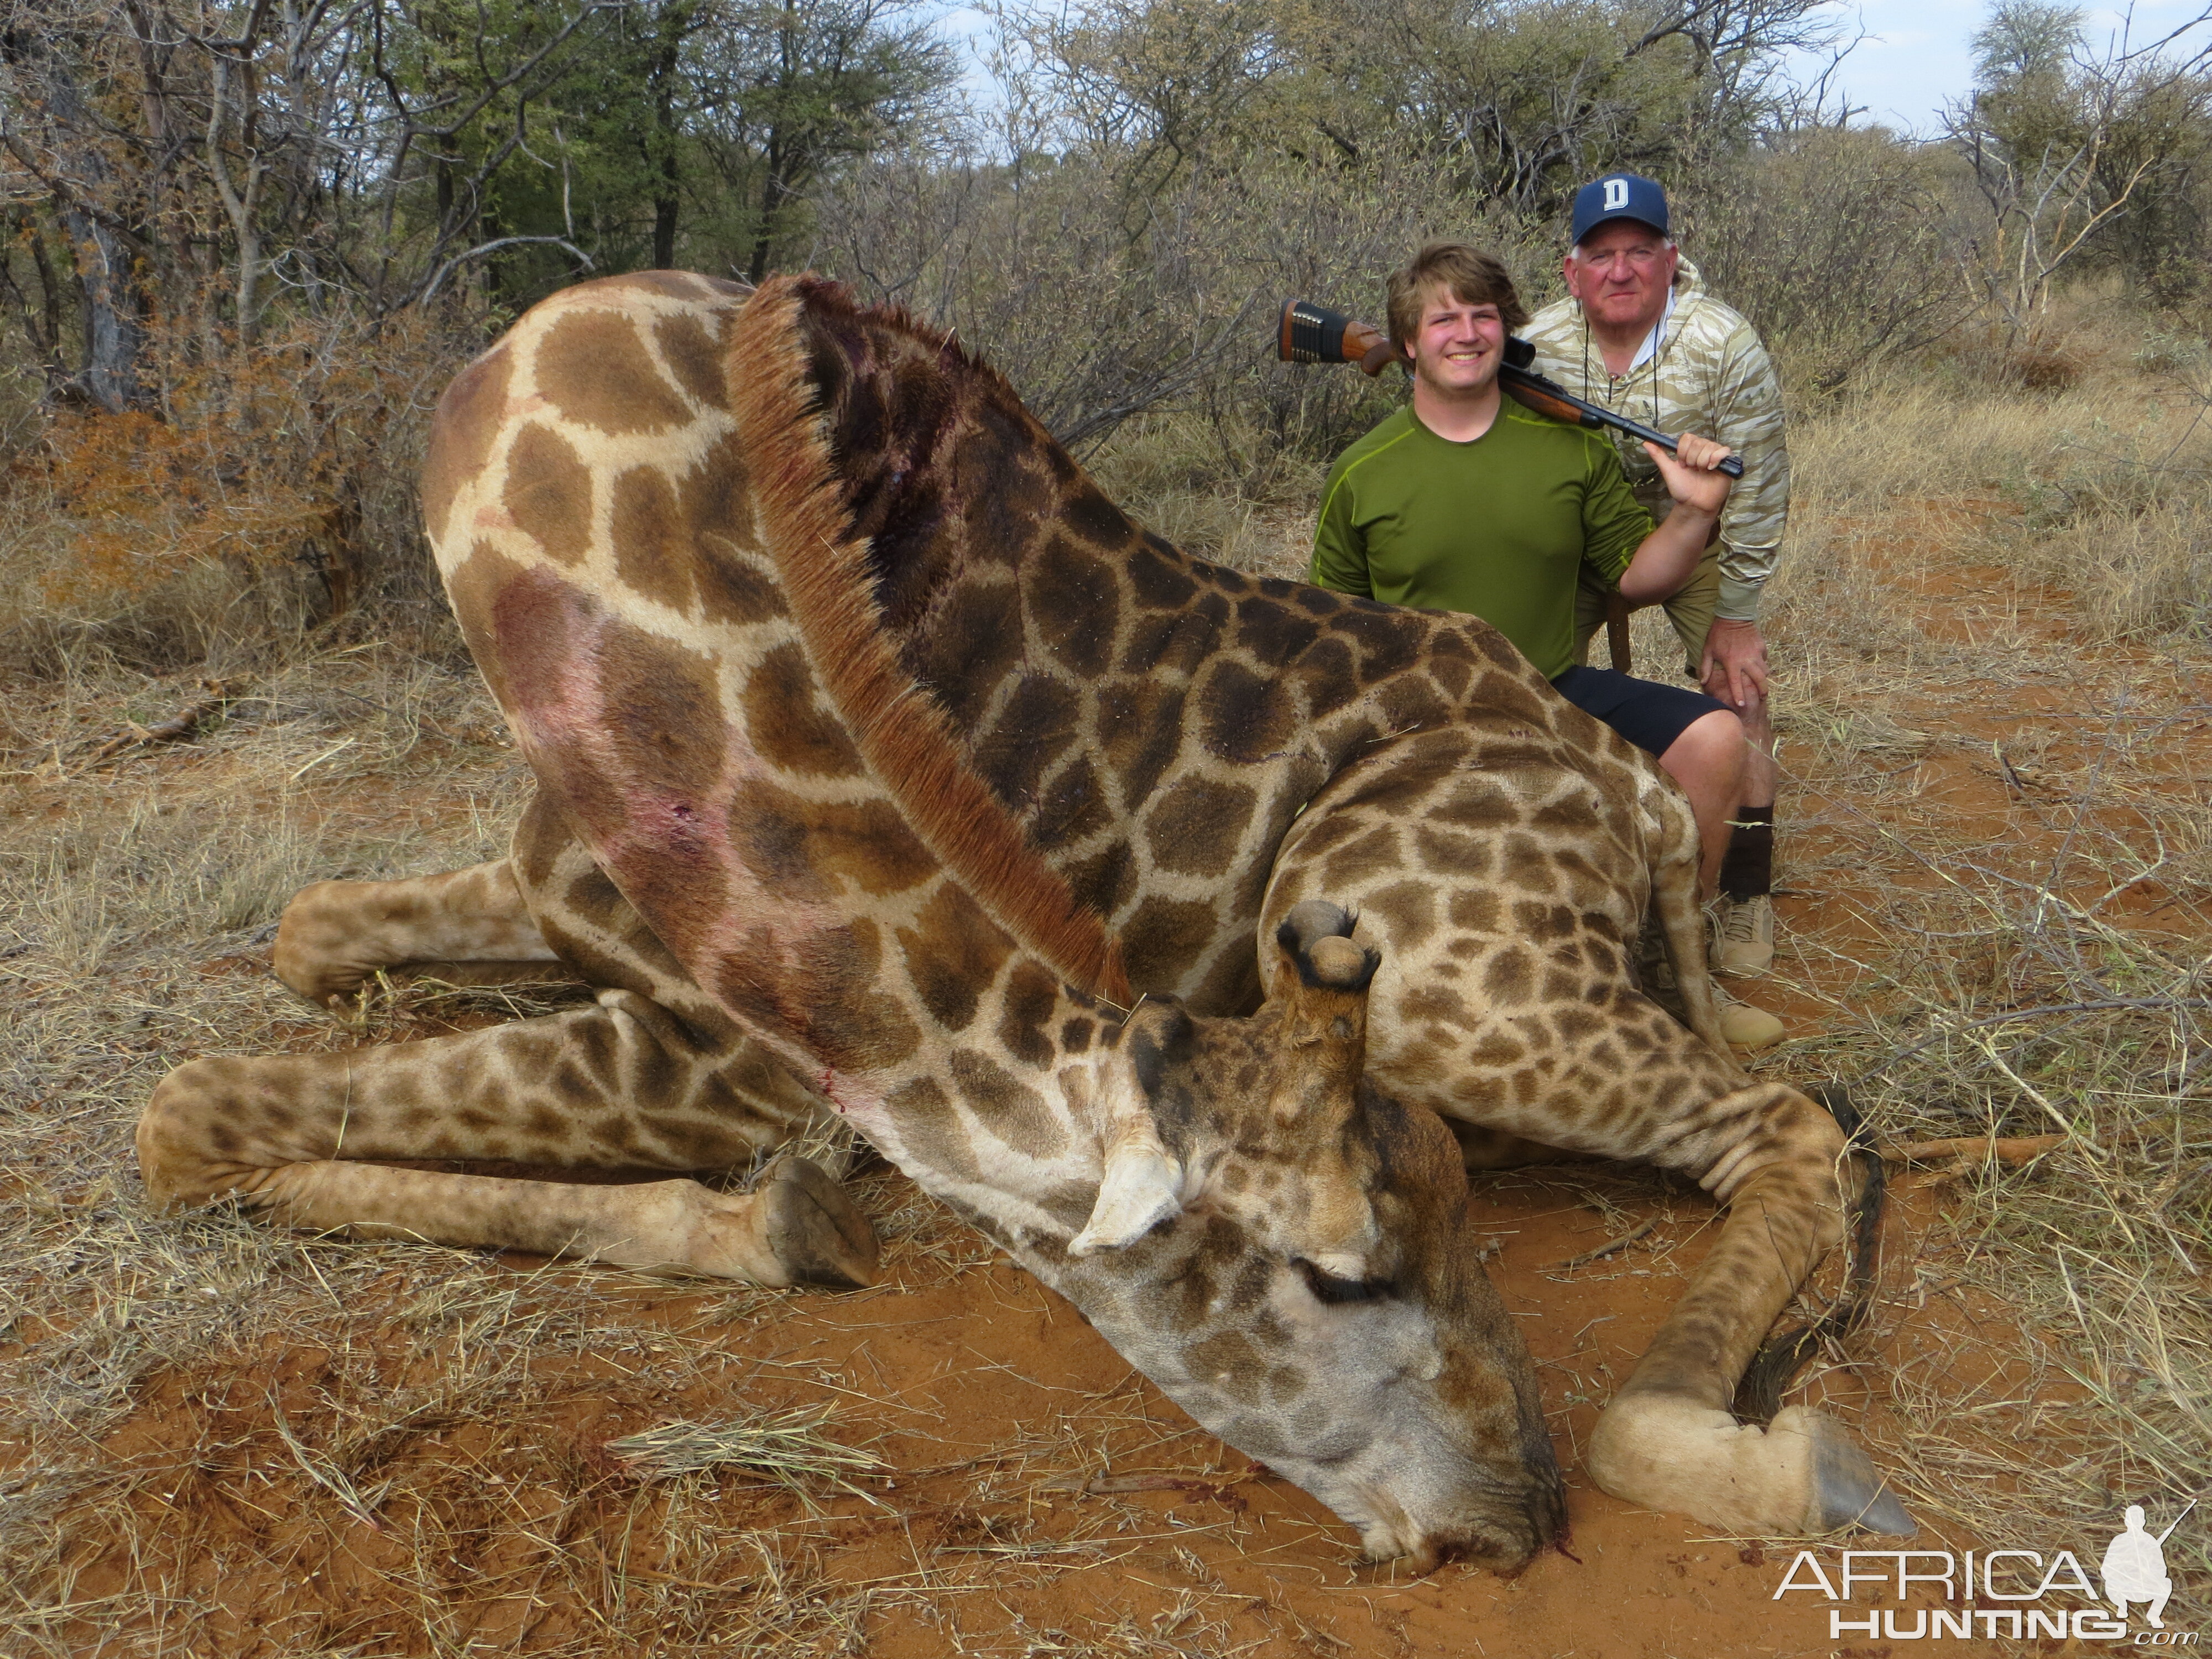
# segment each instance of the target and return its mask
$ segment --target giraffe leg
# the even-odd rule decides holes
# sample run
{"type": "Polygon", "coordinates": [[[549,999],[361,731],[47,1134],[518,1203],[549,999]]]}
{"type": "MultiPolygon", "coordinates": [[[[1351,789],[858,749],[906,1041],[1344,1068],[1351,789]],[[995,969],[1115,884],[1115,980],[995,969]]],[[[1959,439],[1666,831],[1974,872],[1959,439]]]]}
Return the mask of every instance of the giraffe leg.
{"type": "Polygon", "coordinates": [[[1445,1125],[1457,1140],[1464,1165],[1470,1171],[1524,1167],[1540,1164],[1583,1160],[1589,1155],[1549,1146],[1504,1131],[1489,1129],[1459,1119],[1445,1119],[1445,1125]]]}
{"type": "Polygon", "coordinates": [[[364,1159],[501,1160],[565,1167],[691,1170],[740,1166],[805,1126],[760,1110],[753,1095],[731,1089],[723,1074],[724,1054],[702,1047],[678,1020],[634,992],[604,990],[595,1006],[453,1036],[337,1054],[194,1060],[164,1079],[140,1118],[137,1146],[149,1195],[159,1207],[204,1205],[228,1197],[286,1224],[364,1237],[403,1237],[568,1255],[653,1272],[703,1274],[769,1285],[864,1285],[873,1281],[877,1248],[873,1231],[838,1186],[808,1160],[784,1158],[750,1194],[718,1194],[691,1180],[597,1187],[392,1169],[364,1159]]]}
{"type": "Polygon", "coordinates": [[[1729,1530],[1756,1534],[1825,1532],[1855,1523],[1881,1532],[1911,1534],[1914,1524],[1848,1431],[1821,1413],[1801,1407],[1784,1409],[1765,1429],[1739,1423],[1729,1408],[1741,1376],[1778,1315],[1822,1254],[1842,1237],[1844,1208],[1856,1194],[1857,1174],[1835,1119],[1807,1097],[1781,1085],[1757,1085],[1725,1093],[1686,1123],[1664,1125],[1675,1145],[1650,1161],[1691,1169],[1729,1211],[1721,1235],[1634,1371],[1601,1415],[1586,1459],[1592,1475],[1607,1492],[1650,1508],[1687,1513],[1729,1530]]]}
{"type": "Polygon", "coordinates": [[[1690,1027],[1721,1059],[1735,1064],[1721,1023],[1707,947],[1704,912],[1699,902],[1700,854],[1695,820],[1687,799],[1676,790],[1660,793],[1657,803],[1668,825],[1653,842],[1651,913],[1661,927],[1662,943],[1674,972],[1675,984],[1690,1027]]]}
{"type": "Polygon", "coordinates": [[[357,994],[368,978],[380,970],[407,965],[457,983],[495,983],[569,977],[526,906],[508,860],[501,859],[448,873],[386,882],[325,881],[306,887],[290,901],[281,920],[273,956],[276,975],[292,990],[320,1007],[336,1007],[357,994]]]}

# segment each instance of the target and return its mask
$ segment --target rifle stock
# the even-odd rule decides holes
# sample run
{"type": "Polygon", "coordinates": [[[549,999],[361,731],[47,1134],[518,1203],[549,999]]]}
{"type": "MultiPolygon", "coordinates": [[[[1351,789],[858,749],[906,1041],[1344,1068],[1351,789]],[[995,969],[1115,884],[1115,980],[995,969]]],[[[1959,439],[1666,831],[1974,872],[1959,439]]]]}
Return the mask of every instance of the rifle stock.
{"type": "MultiPolygon", "coordinates": [[[[1278,353],[1281,361],[1308,362],[1356,362],[1370,378],[1401,356],[1382,330],[1309,301],[1293,299],[1285,303],[1279,328],[1278,353]]],[[[1498,376],[1501,388],[1524,406],[1552,418],[1592,429],[1613,428],[1658,446],[1671,454],[1677,450],[1676,438],[1572,395],[1526,366],[1534,361],[1534,347],[1524,339],[1509,337],[1498,376]]],[[[1732,454],[1719,463],[1717,470],[1733,479],[1743,477],[1742,459],[1732,454]]]]}

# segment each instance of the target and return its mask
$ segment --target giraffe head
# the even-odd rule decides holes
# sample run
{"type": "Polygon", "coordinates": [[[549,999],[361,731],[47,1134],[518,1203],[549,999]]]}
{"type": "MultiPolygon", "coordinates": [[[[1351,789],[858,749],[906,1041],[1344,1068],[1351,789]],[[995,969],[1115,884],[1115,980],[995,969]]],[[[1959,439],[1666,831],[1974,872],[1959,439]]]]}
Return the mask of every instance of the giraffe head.
{"type": "Polygon", "coordinates": [[[1468,1184],[1455,1140],[1432,1113],[1401,1108],[1363,1080],[1366,994],[1379,957],[1350,940],[1351,918],[1318,901],[1297,907],[1278,931],[1285,994],[1249,1020],[1193,1018],[1171,1001],[1140,1004],[1095,1071],[1103,1178],[1086,1221],[1062,1246],[1038,1237],[1022,1242],[1102,1333],[1201,1424],[1312,1492],[1359,1529],[1370,1558],[1410,1554],[1425,1566],[1458,1554],[1516,1567],[1564,1533],[1564,1498],[1527,1348],[1475,1256],[1467,1227],[1468,1184]]]}

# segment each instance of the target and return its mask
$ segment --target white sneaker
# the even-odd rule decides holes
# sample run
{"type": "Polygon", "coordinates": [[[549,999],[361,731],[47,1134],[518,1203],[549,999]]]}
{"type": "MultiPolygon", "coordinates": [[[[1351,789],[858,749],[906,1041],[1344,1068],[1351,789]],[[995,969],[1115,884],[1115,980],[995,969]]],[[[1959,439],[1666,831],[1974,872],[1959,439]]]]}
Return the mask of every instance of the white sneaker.
{"type": "Polygon", "coordinates": [[[1715,973],[1747,977],[1762,975],[1770,967],[1774,957],[1773,915],[1771,896],[1763,894],[1737,900],[1723,893],[1715,902],[1717,928],[1711,961],[1715,973]]]}

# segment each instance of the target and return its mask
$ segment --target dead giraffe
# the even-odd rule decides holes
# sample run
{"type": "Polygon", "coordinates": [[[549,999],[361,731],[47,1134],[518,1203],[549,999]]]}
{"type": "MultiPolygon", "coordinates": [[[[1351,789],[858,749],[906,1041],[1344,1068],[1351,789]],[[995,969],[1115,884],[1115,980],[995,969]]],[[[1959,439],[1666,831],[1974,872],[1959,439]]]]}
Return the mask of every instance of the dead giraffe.
{"type": "MultiPolygon", "coordinates": [[[[1383,947],[1367,1061],[1383,1088],[1454,1120],[1471,1163],[1558,1150],[1642,1160],[1689,1172],[1730,1208],[1729,1223],[1674,1314],[1601,1419],[1589,1464],[1617,1496],[1751,1533],[1911,1524],[1850,1437],[1820,1413],[1792,1407],[1764,1428],[1737,1424],[1728,1406],[1753,1350],[1797,1284],[1838,1237],[1857,1182],[1835,1121],[1797,1091],[1748,1079],[1720,1049],[1694,901],[1695,831],[1686,805],[1643,755],[1556,697],[1494,632],[1474,619],[1398,611],[1203,565],[1132,526],[1036,425],[1003,381],[942,337],[804,280],[761,290],[660,274],[583,285],[537,307],[448,392],[425,477],[428,525],[470,644],[556,808],[508,865],[446,879],[501,892],[482,942],[464,915],[356,951],[370,963],[561,955],[592,982],[627,989],[637,964],[563,934],[542,869],[589,866],[634,907],[629,943],[684,985],[633,994],[717,1011],[694,1035],[735,1074],[759,1056],[727,1033],[752,1032],[787,1060],[811,1007],[763,943],[784,937],[785,882],[829,868],[848,892],[888,829],[833,801],[848,773],[889,783],[895,798],[995,810],[1008,833],[968,841],[924,815],[913,828],[973,895],[1027,861],[1053,883],[1037,904],[994,911],[1070,984],[1125,1001],[1124,983],[1227,1013],[1257,1004],[1261,976],[1252,942],[1322,892],[1358,902],[1361,935],[1383,947]],[[1700,1042],[1639,994],[1631,960],[1648,913],[1662,927],[1700,1042]],[[657,641],[649,673],[595,642],[618,623],[657,641]],[[901,713],[899,741],[856,733],[864,690],[901,713]],[[750,720],[773,735],[725,759],[733,725],[750,720]]],[[[968,1031],[999,958],[940,941],[907,964],[929,1018],[968,1031]]],[[[740,1151],[793,1121],[810,1088],[837,1102],[837,1072],[799,1063],[802,1078],[693,1115],[760,1126],[740,1151]]],[[[483,1144],[483,1133],[427,1098],[416,1103],[419,1156],[483,1144]]],[[[837,1218],[810,1237],[856,1236],[823,1181],[791,1209],[837,1218]]],[[[149,1117],[220,1119],[219,1093],[194,1089],[191,1111],[158,1096],[149,1117]]],[[[880,934],[843,972],[883,974],[880,934]]],[[[766,1271],[815,1276],[805,1248],[766,1271]]],[[[617,1090],[651,1085],[604,1063],[617,1090]]],[[[374,902],[416,902],[392,883],[374,902]]]]}

